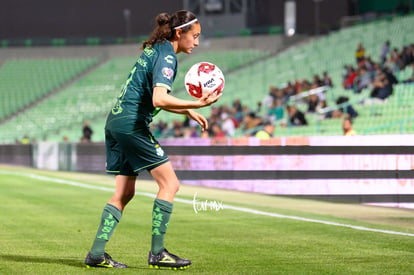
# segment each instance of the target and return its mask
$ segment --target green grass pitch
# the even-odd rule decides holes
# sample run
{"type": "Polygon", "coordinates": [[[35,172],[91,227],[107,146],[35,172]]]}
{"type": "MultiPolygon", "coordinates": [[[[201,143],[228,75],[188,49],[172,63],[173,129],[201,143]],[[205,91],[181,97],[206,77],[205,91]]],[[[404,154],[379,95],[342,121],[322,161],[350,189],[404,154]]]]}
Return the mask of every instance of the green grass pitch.
{"type": "Polygon", "coordinates": [[[113,258],[129,265],[126,270],[88,269],[84,267],[83,260],[90,247],[97,228],[102,208],[111,195],[114,185],[112,176],[38,170],[0,165],[0,274],[157,274],[168,272],[182,272],[190,274],[414,274],[414,211],[357,205],[305,200],[188,186],[183,185],[178,194],[166,239],[166,246],[170,251],[193,261],[192,267],[184,271],[162,271],[149,269],[146,262],[150,245],[152,196],[156,191],[156,183],[149,181],[137,181],[137,194],[125,210],[121,221],[107,247],[107,251],[113,258]],[[205,201],[216,202],[214,209],[203,205],[205,201]],[[195,194],[197,203],[193,204],[195,194]]]}

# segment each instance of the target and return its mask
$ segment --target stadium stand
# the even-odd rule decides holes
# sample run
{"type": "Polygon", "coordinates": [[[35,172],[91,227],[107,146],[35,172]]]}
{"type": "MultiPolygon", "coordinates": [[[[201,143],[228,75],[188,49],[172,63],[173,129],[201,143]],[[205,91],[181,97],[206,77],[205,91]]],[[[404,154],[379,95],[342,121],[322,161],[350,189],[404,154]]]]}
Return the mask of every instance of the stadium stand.
{"type": "Polygon", "coordinates": [[[92,58],[82,59],[74,59],[17,59],[7,60],[0,68],[0,99],[3,103],[3,107],[0,111],[0,120],[4,119],[50,93],[66,82],[70,80],[98,61],[92,58]]]}
{"type": "MultiPolygon", "coordinates": [[[[344,65],[355,64],[355,50],[358,43],[363,43],[367,55],[375,61],[379,60],[381,44],[390,39],[392,48],[401,48],[414,42],[411,28],[414,24],[414,16],[410,15],[362,24],[336,31],[322,37],[301,42],[278,53],[270,43],[266,52],[266,45],[254,48],[257,44],[253,43],[254,36],[239,39],[249,39],[245,49],[225,50],[200,46],[200,51],[188,56],[180,55],[180,70],[174,85],[174,94],[180,97],[187,97],[184,91],[183,82],[185,72],[194,62],[207,61],[215,63],[226,73],[226,88],[217,107],[221,109],[230,108],[236,99],[240,99],[246,111],[257,111],[261,116],[265,110],[257,110],[259,104],[269,92],[269,86],[284,87],[287,83],[300,79],[309,79],[326,71],[332,78],[334,86],[325,91],[326,104],[332,108],[339,108],[336,103],[339,97],[346,96],[360,114],[354,122],[354,126],[359,134],[398,133],[413,133],[412,110],[408,103],[413,94],[413,84],[397,84],[391,97],[382,103],[366,106],[362,104],[371,92],[366,88],[360,93],[354,93],[341,87],[344,65]]],[[[65,136],[71,141],[79,141],[83,121],[89,120],[94,131],[93,141],[103,141],[103,131],[105,116],[113,103],[137,54],[135,48],[133,54],[119,46],[116,51],[99,58],[71,58],[51,61],[47,58],[35,60],[22,60],[16,61],[3,58],[0,69],[0,78],[10,80],[1,81],[1,85],[13,82],[20,85],[17,89],[6,86],[2,95],[6,95],[3,102],[10,108],[1,111],[0,118],[4,118],[12,114],[16,116],[0,124],[0,143],[14,142],[27,134],[33,139],[59,141],[65,136]],[[42,85],[30,87],[30,95],[23,94],[27,89],[24,83],[31,82],[28,76],[36,73],[29,73],[18,81],[14,75],[22,67],[32,67],[39,71],[51,72],[37,77],[42,85]],[[102,64],[76,81],[52,93],[58,87],[100,60],[102,64]],[[11,101],[15,93],[17,98],[25,98],[16,106],[11,101]],[[26,110],[15,113],[40,98],[43,99],[26,110]],[[64,69],[66,64],[75,64],[69,69],[64,69]],[[49,67],[39,70],[43,66],[49,67]],[[8,73],[14,77],[7,77],[8,73]]],[[[293,127],[276,127],[275,136],[325,135],[342,135],[341,121],[337,119],[321,119],[321,114],[306,114],[309,126],[293,127]]],[[[412,68],[408,67],[396,72],[397,79],[401,81],[412,75],[412,68]]],[[[181,118],[165,112],[161,118],[157,117],[155,123],[162,121],[168,123],[181,118]]],[[[296,106],[302,111],[306,112],[306,104],[299,101],[296,106]]],[[[244,136],[244,132],[238,128],[235,136],[244,136]]],[[[200,110],[205,115],[210,116],[210,109],[200,110]]]]}
{"type": "MultiPolygon", "coordinates": [[[[19,139],[25,135],[29,135],[33,139],[39,140],[60,141],[65,137],[71,141],[79,141],[81,135],[80,131],[83,120],[91,120],[96,128],[102,130],[105,116],[115,100],[117,93],[121,88],[129,69],[134,61],[136,56],[125,56],[127,57],[111,58],[92,72],[84,76],[79,80],[49,97],[35,106],[0,125],[2,142],[12,142],[19,139]]],[[[213,60],[226,70],[230,71],[267,54],[263,51],[245,50],[231,51],[200,54],[182,61],[181,72],[185,72],[193,63],[204,60],[213,60]]],[[[47,69],[56,74],[63,70],[68,72],[73,72],[65,68],[65,64],[56,62],[55,67],[51,66],[47,69]]],[[[181,73],[175,84],[178,93],[183,92],[184,73],[181,73]]],[[[53,74],[42,73],[42,77],[51,82],[57,77],[53,74]]],[[[95,131],[95,141],[103,141],[103,131],[95,131]]],[[[87,65],[95,59],[80,59],[87,65]]],[[[77,64],[78,59],[69,59],[68,63],[77,64]]],[[[48,63],[48,60],[41,60],[37,63],[48,63]]],[[[54,89],[44,89],[45,94],[54,89]]],[[[73,73],[67,76],[67,79],[73,77],[73,73]]],[[[33,69],[40,68],[33,64],[33,69]]],[[[28,87],[25,91],[32,91],[28,87]]]]}

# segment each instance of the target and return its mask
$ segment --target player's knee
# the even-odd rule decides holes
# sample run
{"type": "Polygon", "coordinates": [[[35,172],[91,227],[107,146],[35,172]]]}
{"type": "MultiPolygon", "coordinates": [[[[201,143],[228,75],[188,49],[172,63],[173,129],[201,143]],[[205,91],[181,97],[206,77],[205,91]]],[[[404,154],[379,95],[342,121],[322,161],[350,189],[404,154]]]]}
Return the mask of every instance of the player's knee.
{"type": "Polygon", "coordinates": [[[175,193],[177,193],[178,192],[180,188],[180,184],[179,181],[177,181],[173,183],[172,187],[175,193]]]}
{"type": "Polygon", "coordinates": [[[168,184],[164,185],[163,184],[161,189],[162,189],[167,192],[172,194],[176,194],[179,190],[180,185],[179,182],[169,182],[168,184]]]}
{"type": "Polygon", "coordinates": [[[180,187],[180,186],[181,185],[177,184],[174,189],[174,192],[177,193],[179,191],[180,187]]]}

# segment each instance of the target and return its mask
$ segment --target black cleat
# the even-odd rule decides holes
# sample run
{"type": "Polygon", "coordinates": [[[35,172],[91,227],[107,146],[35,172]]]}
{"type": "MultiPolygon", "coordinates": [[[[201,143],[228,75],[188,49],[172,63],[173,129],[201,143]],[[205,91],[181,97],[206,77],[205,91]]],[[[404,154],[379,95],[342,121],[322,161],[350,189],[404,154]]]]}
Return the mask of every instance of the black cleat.
{"type": "Polygon", "coordinates": [[[170,253],[165,249],[158,254],[159,255],[154,255],[150,250],[148,258],[148,263],[150,268],[161,269],[183,270],[188,268],[191,264],[191,260],[183,259],[175,255],[170,253]]]}
{"type": "Polygon", "coordinates": [[[94,258],[89,252],[86,257],[85,260],[85,264],[87,268],[93,267],[112,268],[127,268],[127,265],[118,262],[112,259],[110,255],[106,253],[105,252],[103,256],[96,258],[94,258]]]}

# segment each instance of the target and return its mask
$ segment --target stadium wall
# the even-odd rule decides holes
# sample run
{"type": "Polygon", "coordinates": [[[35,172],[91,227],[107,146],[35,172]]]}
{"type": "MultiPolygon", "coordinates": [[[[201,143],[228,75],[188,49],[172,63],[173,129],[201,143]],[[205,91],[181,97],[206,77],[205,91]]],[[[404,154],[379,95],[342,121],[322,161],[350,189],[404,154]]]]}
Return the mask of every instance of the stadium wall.
{"type": "MultiPolygon", "coordinates": [[[[393,136],[319,137],[290,137],[278,138],[262,141],[255,138],[226,139],[172,139],[162,140],[163,148],[169,156],[178,176],[184,184],[262,193],[274,195],[303,196],[317,198],[347,200],[361,202],[382,202],[403,203],[414,202],[414,134],[393,136]]],[[[41,169],[60,170],[84,172],[103,173],[105,169],[105,148],[103,143],[63,143],[42,142],[31,145],[0,145],[0,163],[30,166],[41,169]]],[[[149,175],[145,172],[140,178],[149,179],[149,175]]]]}
{"type": "Polygon", "coordinates": [[[42,38],[53,37],[57,38],[76,37],[99,36],[122,36],[145,34],[154,27],[154,16],[161,12],[173,12],[182,8],[182,1],[164,1],[160,0],[142,1],[125,0],[121,1],[102,0],[98,1],[94,0],[87,1],[79,0],[62,1],[46,0],[31,1],[19,0],[2,0],[0,4],[0,39],[33,38],[42,38]],[[131,11],[129,22],[130,26],[130,30],[127,29],[127,23],[124,13],[125,8],[131,11]]]}
{"type": "MultiPolygon", "coordinates": [[[[122,37],[129,38],[146,34],[154,27],[154,16],[161,12],[167,12],[171,13],[184,7],[184,1],[139,1],[127,0],[119,1],[103,0],[99,1],[95,0],[84,1],[78,0],[63,0],[59,1],[47,0],[30,1],[20,0],[2,0],[0,4],[0,39],[31,39],[60,38],[101,37],[122,37]],[[127,8],[130,12],[129,18],[124,12],[127,8]]],[[[220,19],[216,13],[208,16],[201,16],[206,35],[213,36],[218,32],[230,29],[237,33],[247,27],[254,30],[272,26],[283,26],[284,20],[284,8],[285,0],[262,0],[258,1],[251,1],[252,5],[245,14],[237,15],[229,13],[220,19]]],[[[339,27],[340,18],[350,14],[350,1],[346,0],[314,1],[304,0],[296,0],[297,6],[297,24],[298,32],[314,34],[317,21],[322,34],[330,29],[339,27]],[[316,8],[319,12],[316,18],[316,8]]]]}

